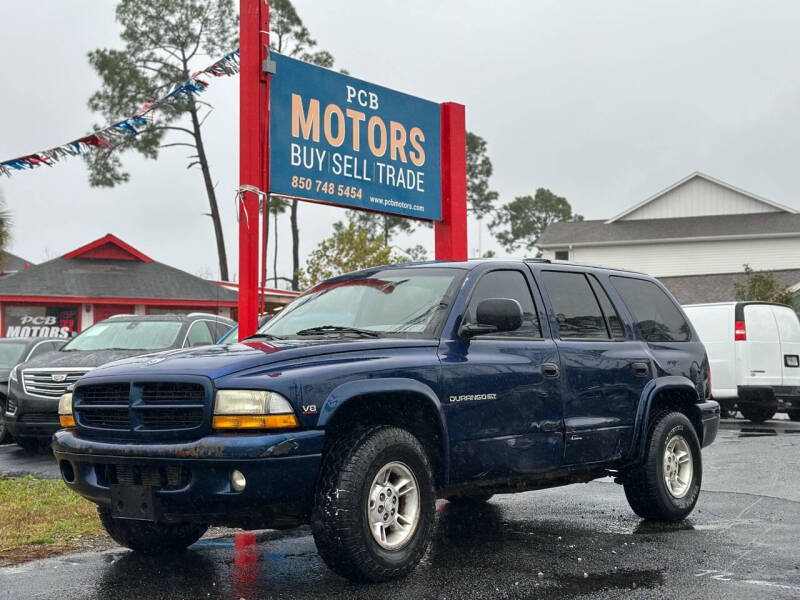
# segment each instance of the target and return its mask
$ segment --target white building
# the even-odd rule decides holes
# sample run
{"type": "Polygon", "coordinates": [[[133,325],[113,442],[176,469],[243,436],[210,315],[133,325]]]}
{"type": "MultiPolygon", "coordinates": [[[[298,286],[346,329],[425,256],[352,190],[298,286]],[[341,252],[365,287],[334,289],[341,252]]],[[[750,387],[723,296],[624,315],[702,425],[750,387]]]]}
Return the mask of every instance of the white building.
{"type": "Polygon", "coordinates": [[[733,283],[742,280],[745,263],[755,270],[773,271],[777,279],[788,288],[800,292],[800,214],[795,210],[738,188],[699,172],[696,172],[610,219],[554,223],[543,232],[537,244],[545,258],[570,260],[581,263],[624,268],[648,273],[661,279],[681,303],[734,300],[733,283]]]}

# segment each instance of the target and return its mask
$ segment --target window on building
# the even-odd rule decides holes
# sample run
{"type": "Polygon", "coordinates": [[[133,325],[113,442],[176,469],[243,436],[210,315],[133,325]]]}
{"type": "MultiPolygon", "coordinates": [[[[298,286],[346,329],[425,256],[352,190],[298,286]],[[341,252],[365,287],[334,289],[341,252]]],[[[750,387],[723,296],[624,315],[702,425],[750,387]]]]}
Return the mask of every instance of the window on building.
{"type": "Polygon", "coordinates": [[[614,276],[610,278],[631,313],[641,336],[645,340],[651,342],[678,341],[688,341],[690,337],[690,327],[676,305],[662,289],[651,281],[626,277],[614,276]]]}
{"type": "Polygon", "coordinates": [[[57,337],[68,338],[72,332],[77,331],[78,311],[77,307],[35,306],[6,306],[4,315],[5,337],[57,337]]]}
{"type": "Polygon", "coordinates": [[[556,250],[555,253],[555,259],[558,260],[569,260],[569,251],[567,250],[556,250]]]}
{"type": "Polygon", "coordinates": [[[610,337],[602,311],[586,277],[584,273],[553,271],[542,271],[541,276],[550,299],[557,322],[561,339],[609,339],[610,337]]]}
{"type": "Polygon", "coordinates": [[[519,270],[499,270],[487,273],[479,281],[471,297],[469,305],[464,317],[464,323],[475,323],[478,304],[485,299],[494,298],[507,298],[516,300],[520,303],[523,313],[522,324],[520,328],[514,331],[488,334],[494,337],[541,337],[541,332],[539,320],[529,286],[525,277],[519,270]]]}

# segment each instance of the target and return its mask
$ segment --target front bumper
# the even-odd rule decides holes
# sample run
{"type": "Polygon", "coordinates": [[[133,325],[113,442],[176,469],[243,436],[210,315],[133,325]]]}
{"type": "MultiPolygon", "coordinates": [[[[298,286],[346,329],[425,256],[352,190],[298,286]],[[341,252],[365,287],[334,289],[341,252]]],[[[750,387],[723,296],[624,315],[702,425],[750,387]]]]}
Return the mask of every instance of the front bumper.
{"type": "Polygon", "coordinates": [[[34,437],[48,439],[60,428],[58,417],[58,399],[53,399],[34,397],[10,389],[7,397],[4,417],[9,431],[14,437],[34,437]]]}
{"type": "Polygon", "coordinates": [[[696,405],[698,409],[702,428],[702,434],[701,444],[704,448],[714,442],[717,435],[720,421],[720,406],[718,402],[710,400],[696,405]]]}
{"type": "Polygon", "coordinates": [[[58,431],[53,439],[53,449],[65,483],[76,492],[99,505],[111,506],[112,486],[142,485],[154,487],[157,520],[165,522],[191,521],[239,526],[271,527],[285,519],[303,517],[311,507],[324,441],[324,432],[320,430],[273,434],[239,434],[211,435],[192,442],[163,444],[159,443],[103,442],[84,437],[75,428],[58,431]],[[234,468],[244,474],[247,484],[243,491],[235,492],[230,485],[231,472],[234,468]]]}

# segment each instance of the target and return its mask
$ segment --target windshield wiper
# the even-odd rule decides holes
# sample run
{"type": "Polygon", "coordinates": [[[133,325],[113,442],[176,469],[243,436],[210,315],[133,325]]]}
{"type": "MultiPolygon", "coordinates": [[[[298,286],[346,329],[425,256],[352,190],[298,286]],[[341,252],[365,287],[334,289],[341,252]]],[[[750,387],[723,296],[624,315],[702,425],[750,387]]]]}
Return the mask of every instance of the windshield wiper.
{"type": "Polygon", "coordinates": [[[295,335],[303,336],[319,334],[334,333],[351,333],[369,337],[377,337],[381,336],[378,332],[369,330],[352,327],[333,325],[321,325],[323,326],[312,327],[298,331],[295,335]]]}
{"type": "Polygon", "coordinates": [[[266,333],[256,333],[245,339],[248,340],[258,338],[262,339],[277,340],[283,339],[281,337],[266,333]]]}

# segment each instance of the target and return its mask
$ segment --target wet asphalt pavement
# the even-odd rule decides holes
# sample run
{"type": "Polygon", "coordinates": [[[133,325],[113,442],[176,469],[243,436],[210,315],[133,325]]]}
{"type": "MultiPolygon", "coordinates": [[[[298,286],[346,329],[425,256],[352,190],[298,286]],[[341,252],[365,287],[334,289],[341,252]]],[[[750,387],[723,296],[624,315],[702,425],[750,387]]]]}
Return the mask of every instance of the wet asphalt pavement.
{"type": "Polygon", "coordinates": [[[19,476],[31,474],[39,478],[55,479],[60,477],[57,465],[52,455],[48,452],[35,453],[26,451],[15,444],[0,445],[0,473],[9,476],[19,476]]]}
{"type": "MultiPolygon", "coordinates": [[[[523,494],[497,496],[483,507],[465,508],[441,502],[436,533],[429,553],[411,577],[399,582],[375,585],[353,585],[328,571],[317,554],[308,529],[259,534],[254,564],[234,549],[233,536],[201,540],[188,551],[166,559],[141,557],[120,549],[96,553],[76,554],[0,569],[0,599],[32,598],[146,600],[160,598],[373,598],[377,599],[454,598],[800,598],[800,424],[781,420],[757,428],[744,421],[726,421],[715,444],[704,451],[704,485],[696,510],[686,522],[674,525],[648,524],[637,518],[628,507],[621,487],[607,480],[523,494]]],[[[0,471],[6,470],[4,454],[0,453],[0,471]]]]}

